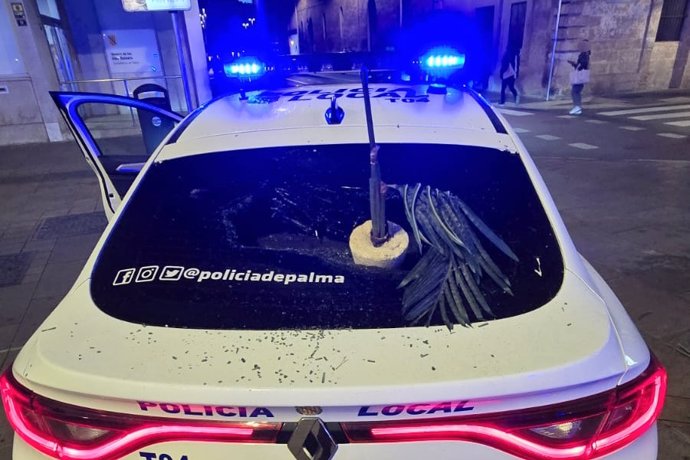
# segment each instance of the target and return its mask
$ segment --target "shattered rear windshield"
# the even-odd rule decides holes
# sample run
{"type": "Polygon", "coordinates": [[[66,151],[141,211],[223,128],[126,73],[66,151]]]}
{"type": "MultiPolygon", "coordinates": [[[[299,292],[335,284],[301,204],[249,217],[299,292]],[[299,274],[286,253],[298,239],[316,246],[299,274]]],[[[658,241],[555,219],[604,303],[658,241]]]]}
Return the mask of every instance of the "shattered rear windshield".
{"type": "Polygon", "coordinates": [[[150,325],[188,328],[260,330],[291,329],[387,328],[417,325],[465,324],[518,315],[536,309],[554,297],[563,282],[563,264],[555,236],[519,156],[488,148],[427,144],[382,144],[379,153],[384,188],[386,220],[403,228],[410,242],[402,263],[393,269],[355,265],[348,241],[354,228],[370,219],[368,144],[265,148],[214,153],[169,160],[152,165],[115,225],[93,269],[91,296],[102,311],[121,320],[150,325]]]}

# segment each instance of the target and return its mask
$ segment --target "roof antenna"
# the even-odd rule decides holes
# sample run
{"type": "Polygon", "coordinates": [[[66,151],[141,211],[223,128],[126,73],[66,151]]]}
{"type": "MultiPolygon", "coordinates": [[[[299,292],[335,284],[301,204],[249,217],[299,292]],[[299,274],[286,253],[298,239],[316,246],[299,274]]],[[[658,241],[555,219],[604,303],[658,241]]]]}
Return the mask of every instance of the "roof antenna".
{"type": "Polygon", "coordinates": [[[355,227],[350,234],[349,247],[355,264],[388,269],[397,267],[403,262],[409,246],[409,236],[403,228],[395,223],[386,221],[385,208],[385,195],[388,187],[381,179],[381,172],[378,158],[379,148],[375,140],[370,97],[368,84],[369,70],[363,65],[360,74],[364,99],[370,151],[370,169],[369,190],[371,219],[355,227]]]}
{"type": "Polygon", "coordinates": [[[366,66],[362,66],[360,73],[364,97],[365,111],[370,148],[370,177],[369,181],[370,201],[370,208],[372,224],[371,237],[373,245],[377,247],[383,244],[389,238],[385,210],[385,185],[381,179],[381,172],[378,157],[379,146],[376,144],[373,123],[368,83],[369,71],[366,66]]]}

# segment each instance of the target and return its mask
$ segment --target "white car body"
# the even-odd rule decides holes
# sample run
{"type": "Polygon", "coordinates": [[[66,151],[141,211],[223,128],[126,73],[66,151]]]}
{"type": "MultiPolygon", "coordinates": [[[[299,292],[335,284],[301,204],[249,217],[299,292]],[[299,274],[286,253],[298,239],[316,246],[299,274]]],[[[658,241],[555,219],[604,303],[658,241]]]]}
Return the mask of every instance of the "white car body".
{"type": "MultiPolygon", "coordinates": [[[[471,94],[451,89],[444,95],[429,95],[426,104],[384,97],[371,98],[377,143],[405,143],[456,144],[494,148],[521,158],[559,243],[564,269],[563,284],[554,298],[541,307],[524,314],[450,332],[443,326],[372,329],[297,330],[283,331],[186,329],[148,326],[113,318],[96,306],[90,292],[91,275],[102,248],[140,181],[156,163],[220,151],[290,145],[367,144],[367,130],[359,84],[308,87],[282,91],[275,102],[251,105],[237,95],[216,100],[189,117],[193,120],[172,132],[153,155],[118,208],[72,289],[23,348],[11,370],[18,384],[45,398],[80,407],[137,417],[154,416],[191,425],[207,421],[296,423],[306,416],[317,417],[324,423],[371,422],[468,417],[549,406],[604,393],[638,378],[653,362],[647,347],[620,302],[593,268],[579,255],[533,162],[514,132],[498,133],[488,114],[507,127],[506,120],[471,94]],[[326,96],[342,88],[352,96],[337,99],[346,114],[342,124],[330,126],[323,121],[329,102],[326,96]]],[[[518,457],[485,443],[466,440],[431,439],[412,442],[338,443],[335,459],[505,459],[518,457]]],[[[258,443],[185,440],[185,436],[137,445],[121,458],[173,460],[294,459],[284,439],[277,443],[258,443]]],[[[631,442],[599,459],[656,459],[657,427],[653,424],[631,442]]],[[[15,435],[13,458],[19,460],[52,458],[34,448],[23,436],[15,435]]],[[[370,85],[373,95],[387,92],[392,85],[370,85]]],[[[591,458],[584,451],[568,457],[553,452],[553,458],[591,458]]],[[[90,458],[67,450],[60,450],[65,458],[90,458]]]]}

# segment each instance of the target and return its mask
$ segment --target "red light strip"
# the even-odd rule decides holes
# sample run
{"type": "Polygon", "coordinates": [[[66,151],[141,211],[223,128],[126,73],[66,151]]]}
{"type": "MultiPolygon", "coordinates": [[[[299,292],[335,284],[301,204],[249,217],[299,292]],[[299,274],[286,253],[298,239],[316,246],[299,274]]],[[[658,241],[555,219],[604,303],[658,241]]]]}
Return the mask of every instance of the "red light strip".
{"type": "MultiPolygon", "coordinates": [[[[75,447],[73,442],[57,440],[50,432],[45,432],[28,422],[23,412],[23,408],[37,413],[37,417],[60,418],[45,412],[41,413],[41,409],[51,410],[46,404],[60,405],[60,403],[35,395],[15,381],[9,368],[0,379],[0,388],[7,418],[16,433],[26,442],[39,451],[54,458],[70,460],[102,460],[118,458],[146,445],[168,441],[227,442],[274,442],[275,437],[265,436],[269,430],[276,436],[281,426],[280,422],[265,424],[253,422],[226,424],[212,422],[204,423],[181,423],[177,420],[157,419],[124,414],[112,414],[111,422],[124,421],[122,428],[112,428],[111,432],[127,431],[98,445],[75,447]]],[[[86,413],[97,413],[102,417],[104,413],[84,408],[76,409],[86,413]]],[[[93,428],[108,430],[108,426],[98,426],[98,421],[93,421],[93,428]]],[[[67,420],[63,423],[74,423],[67,420]]]]}
{"type": "Polygon", "coordinates": [[[158,426],[139,427],[123,436],[97,447],[88,449],[65,447],[59,448],[60,458],[75,460],[89,460],[109,458],[117,453],[117,456],[143,446],[164,441],[231,441],[250,440],[254,432],[252,428],[228,427],[218,427],[183,425],[166,426],[160,425],[158,426]]]}
{"type": "Polygon", "coordinates": [[[649,366],[642,374],[632,381],[605,393],[573,401],[532,409],[532,418],[535,411],[540,411],[545,419],[536,426],[530,423],[505,425],[506,417],[514,419],[521,412],[487,414],[479,417],[465,416],[445,421],[440,420],[385,422],[356,422],[343,424],[343,428],[350,441],[355,443],[378,442],[416,442],[446,440],[480,443],[518,456],[536,459],[587,459],[598,458],[625,447],[640,437],[654,424],[662,409],[665,396],[667,375],[660,363],[652,356],[649,366]],[[580,413],[576,418],[565,420],[554,415],[558,412],[576,409],[581,405],[590,405],[598,399],[608,401],[596,409],[601,416],[600,429],[604,427],[612,413],[628,404],[634,405],[630,416],[614,426],[586,437],[560,444],[544,437],[540,439],[530,432],[532,428],[564,423],[576,420],[584,420],[593,417],[594,413],[580,413]]]}
{"type": "MultiPolygon", "coordinates": [[[[0,390],[8,419],[19,436],[36,449],[55,458],[74,460],[104,460],[120,457],[146,445],[169,441],[248,442],[274,442],[282,423],[259,424],[252,422],[224,424],[214,422],[190,424],[174,420],[104,412],[71,406],[36,395],[19,384],[9,368],[0,378],[0,390]],[[59,406],[63,413],[70,413],[65,408],[73,407],[74,416],[79,416],[88,422],[92,416],[92,428],[106,430],[119,436],[103,440],[101,444],[76,447],[74,441],[56,439],[41,421],[41,417],[61,421],[60,415],[53,411],[59,406]],[[38,419],[38,427],[27,421],[24,410],[33,412],[38,419]],[[98,423],[105,417],[105,426],[98,423]]],[[[633,404],[631,415],[618,425],[576,441],[550,447],[548,438],[542,442],[520,435],[537,425],[530,424],[504,426],[506,413],[496,413],[481,418],[463,417],[446,420],[430,420],[426,423],[402,421],[398,422],[344,423],[343,428],[351,442],[404,442],[449,440],[479,443],[517,455],[537,459],[589,459],[603,456],[626,446],[638,438],[652,426],[662,410],[666,389],[667,373],[653,356],[649,368],[636,379],[609,392],[611,399],[602,409],[610,414],[600,423],[600,429],[607,424],[606,419],[619,408],[633,404]],[[368,433],[363,438],[355,432],[368,433]]],[[[569,409],[603,399],[601,394],[579,400],[533,409],[543,413],[544,422],[555,424],[567,422],[561,418],[552,419],[554,411],[569,409]]],[[[593,415],[580,413],[577,418],[583,420],[593,415]]],[[[73,417],[61,420],[65,424],[85,422],[72,422],[73,417]]]]}
{"type": "Polygon", "coordinates": [[[501,443],[507,443],[518,448],[540,456],[545,459],[571,459],[582,455],[587,447],[583,445],[567,448],[552,448],[532,442],[501,429],[487,426],[466,424],[450,424],[448,425],[410,426],[371,428],[372,437],[385,437],[387,441],[394,441],[393,437],[400,436],[412,437],[419,436],[419,441],[428,440],[456,440],[479,441],[485,443],[490,440],[495,440],[501,443]]]}

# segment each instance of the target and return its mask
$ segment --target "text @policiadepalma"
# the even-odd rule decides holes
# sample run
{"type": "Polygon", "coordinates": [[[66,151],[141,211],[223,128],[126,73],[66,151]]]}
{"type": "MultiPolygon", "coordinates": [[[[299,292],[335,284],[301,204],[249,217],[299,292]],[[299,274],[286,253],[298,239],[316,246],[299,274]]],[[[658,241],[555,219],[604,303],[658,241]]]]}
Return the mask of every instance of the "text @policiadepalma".
{"type": "Polygon", "coordinates": [[[273,270],[261,272],[257,272],[250,270],[241,270],[228,268],[220,271],[203,270],[194,267],[188,268],[181,266],[171,266],[148,265],[146,266],[122,269],[117,272],[113,281],[113,286],[118,286],[159,281],[164,282],[187,281],[194,281],[200,283],[210,281],[252,282],[265,283],[276,283],[284,285],[289,285],[295,283],[322,284],[345,284],[345,279],[344,275],[320,274],[314,272],[304,273],[279,273],[273,270]]]}

